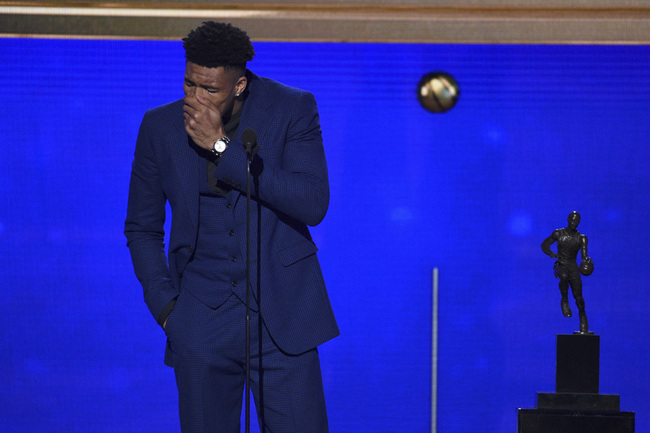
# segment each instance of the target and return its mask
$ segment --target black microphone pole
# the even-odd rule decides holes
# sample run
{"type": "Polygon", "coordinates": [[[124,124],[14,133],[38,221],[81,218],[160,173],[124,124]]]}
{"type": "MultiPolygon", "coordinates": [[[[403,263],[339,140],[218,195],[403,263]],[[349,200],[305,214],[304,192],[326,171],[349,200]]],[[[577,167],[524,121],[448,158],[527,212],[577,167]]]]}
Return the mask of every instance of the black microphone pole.
{"type": "Polygon", "coordinates": [[[246,128],[241,135],[247,159],[246,213],[247,217],[246,227],[247,231],[246,238],[246,360],[245,413],[245,432],[250,433],[250,347],[251,343],[250,328],[250,264],[250,243],[251,237],[250,232],[251,228],[250,215],[251,187],[250,189],[251,179],[251,167],[252,161],[258,149],[256,133],[252,128],[246,128]]]}

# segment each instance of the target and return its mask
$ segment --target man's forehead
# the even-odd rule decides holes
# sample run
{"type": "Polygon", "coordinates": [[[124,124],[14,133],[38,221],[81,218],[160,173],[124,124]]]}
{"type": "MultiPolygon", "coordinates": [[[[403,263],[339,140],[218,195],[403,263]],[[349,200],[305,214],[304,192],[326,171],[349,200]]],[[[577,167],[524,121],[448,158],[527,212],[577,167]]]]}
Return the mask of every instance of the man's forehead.
{"type": "Polygon", "coordinates": [[[200,80],[206,82],[228,82],[232,80],[230,71],[222,66],[212,68],[204,67],[187,61],[185,76],[193,80],[200,80]]]}

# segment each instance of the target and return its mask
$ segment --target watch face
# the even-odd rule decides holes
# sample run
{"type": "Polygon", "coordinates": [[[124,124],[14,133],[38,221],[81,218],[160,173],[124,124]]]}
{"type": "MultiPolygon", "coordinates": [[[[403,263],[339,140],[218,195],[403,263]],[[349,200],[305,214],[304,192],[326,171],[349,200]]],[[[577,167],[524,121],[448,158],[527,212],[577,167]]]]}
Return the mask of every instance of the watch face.
{"type": "Polygon", "coordinates": [[[225,151],[226,149],[226,143],[222,140],[218,140],[214,142],[213,147],[213,151],[217,153],[221,153],[225,151]]]}

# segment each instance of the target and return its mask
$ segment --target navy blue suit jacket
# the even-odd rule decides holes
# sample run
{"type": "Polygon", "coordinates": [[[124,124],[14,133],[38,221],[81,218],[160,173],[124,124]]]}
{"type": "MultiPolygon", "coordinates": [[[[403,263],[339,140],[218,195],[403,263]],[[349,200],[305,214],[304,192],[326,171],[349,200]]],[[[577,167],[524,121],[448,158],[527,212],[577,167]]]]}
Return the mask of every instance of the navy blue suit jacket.
{"type": "MultiPolygon", "coordinates": [[[[282,350],[295,354],[304,352],[334,337],[339,333],[316,254],[317,248],[311,238],[307,225],[316,225],[324,218],[329,204],[329,184],[316,102],[313,94],[249,73],[249,95],[244,105],[238,132],[219,161],[215,176],[241,192],[234,204],[237,225],[236,236],[242,252],[246,252],[246,159],[241,138],[241,132],[250,127],[257,132],[262,170],[259,176],[259,194],[252,202],[251,258],[257,261],[251,264],[252,292],[257,290],[257,264],[260,263],[260,311],[271,335],[282,350]]],[[[136,275],[143,286],[145,301],[154,317],[160,322],[161,311],[179,294],[180,279],[196,245],[199,203],[197,153],[190,145],[184,126],[182,100],[146,111],[139,131],[132,168],[125,233],[136,275]],[[172,217],[168,259],[164,250],[165,201],[170,203],[172,217]]]]}

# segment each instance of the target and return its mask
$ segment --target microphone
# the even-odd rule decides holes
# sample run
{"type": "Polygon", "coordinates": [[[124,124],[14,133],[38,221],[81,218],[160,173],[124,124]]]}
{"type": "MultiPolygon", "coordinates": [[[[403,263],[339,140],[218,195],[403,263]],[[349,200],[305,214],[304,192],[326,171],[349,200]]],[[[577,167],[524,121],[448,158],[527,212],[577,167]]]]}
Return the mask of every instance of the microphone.
{"type": "Polygon", "coordinates": [[[243,131],[242,136],[241,136],[245,152],[246,152],[247,156],[251,159],[255,156],[259,149],[259,145],[257,141],[257,136],[255,131],[251,128],[248,128],[243,131]]]}

